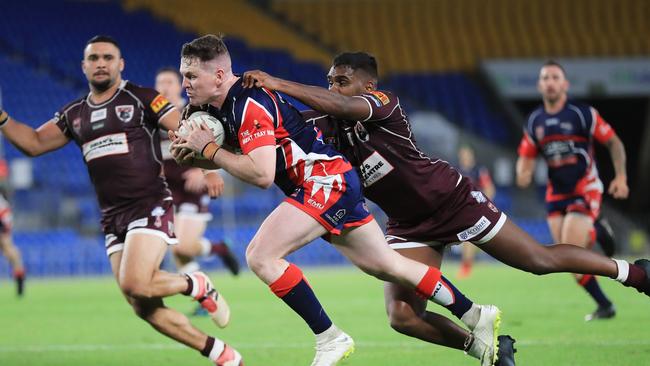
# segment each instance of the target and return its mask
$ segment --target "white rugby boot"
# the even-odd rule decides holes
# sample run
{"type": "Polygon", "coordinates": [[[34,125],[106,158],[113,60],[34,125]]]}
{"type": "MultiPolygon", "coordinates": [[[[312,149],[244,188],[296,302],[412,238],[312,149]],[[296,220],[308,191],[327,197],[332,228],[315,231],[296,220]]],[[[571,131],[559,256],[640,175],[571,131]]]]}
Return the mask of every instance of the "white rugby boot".
{"type": "Polygon", "coordinates": [[[341,360],[346,358],[354,352],[354,342],[351,337],[333,325],[322,334],[318,334],[317,338],[316,353],[314,359],[312,362],[311,366],[334,366],[341,360]]]}

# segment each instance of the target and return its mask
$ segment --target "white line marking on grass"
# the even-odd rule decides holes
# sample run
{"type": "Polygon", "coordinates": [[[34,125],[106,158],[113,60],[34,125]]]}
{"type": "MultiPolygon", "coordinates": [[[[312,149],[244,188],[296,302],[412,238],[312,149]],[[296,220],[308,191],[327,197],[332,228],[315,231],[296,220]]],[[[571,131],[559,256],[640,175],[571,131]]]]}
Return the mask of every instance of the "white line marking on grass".
{"type": "MultiPolygon", "coordinates": [[[[29,352],[85,352],[108,351],[145,350],[185,350],[189,348],[180,344],[168,343],[153,343],[151,344],[86,344],[32,345],[0,346],[0,353],[29,352]]],[[[524,340],[516,342],[516,346],[534,347],[539,346],[588,346],[609,347],[632,346],[650,346],[650,340],[630,341],[621,340],[601,341],[561,341],[539,340],[524,340]]],[[[237,349],[290,349],[311,348],[315,345],[311,342],[297,343],[279,343],[271,342],[249,343],[235,343],[237,349]]],[[[413,348],[411,349],[434,347],[436,346],[423,342],[418,343],[408,342],[382,341],[361,341],[356,344],[361,348],[413,348]]]]}

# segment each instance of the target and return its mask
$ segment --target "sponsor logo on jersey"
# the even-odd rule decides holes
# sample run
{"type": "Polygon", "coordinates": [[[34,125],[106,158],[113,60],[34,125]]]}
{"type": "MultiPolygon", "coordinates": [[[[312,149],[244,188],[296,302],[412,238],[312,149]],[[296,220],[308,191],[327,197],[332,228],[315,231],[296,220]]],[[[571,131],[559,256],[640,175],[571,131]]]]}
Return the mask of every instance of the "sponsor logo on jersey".
{"type": "Polygon", "coordinates": [[[538,140],[542,140],[544,138],[545,134],[545,127],[543,126],[537,126],[535,129],[535,135],[538,140]]]}
{"type": "Polygon", "coordinates": [[[387,105],[390,101],[390,100],[387,95],[379,91],[372,91],[370,94],[374,95],[383,105],[387,105]]]}
{"type": "Polygon", "coordinates": [[[129,148],[126,133],[117,133],[103,136],[88,142],[82,145],[82,150],[84,158],[87,163],[94,159],[112,155],[124,154],[129,153],[129,148]]]}
{"type": "Polygon", "coordinates": [[[335,226],[339,223],[339,221],[345,217],[347,212],[345,209],[339,209],[333,216],[326,213],[324,216],[335,226]]]}
{"type": "Polygon", "coordinates": [[[105,120],[107,116],[107,109],[105,108],[102,109],[93,111],[91,114],[90,122],[92,123],[100,121],[105,120]]]}
{"type": "Polygon", "coordinates": [[[560,128],[567,131],[571,131],[573,130],[573,126],[571,122],[561,122],[560,124],[560,128]]]}
{"type": "Polygon", "coordinates": [[[357,122],[354,128],[354,131],[357,138],[359,140],[362,142],[367,142],[369,139],[369,134],[362,122],[358,121],[360,122],[357,122]]]}
{"type": "Polygon", "coordinates": [[[361,165],[360,168],[364,187],[370,186],[390,173],[394,168],[392,165],[377,152],[376,151],[368,157],[361,165]]]}
{"type": "Polygon", "coordinates": [[[559,122],[560,121],[556,118],[548,118],[550,119],[546,119],[545,124],[548,126],[553,126],[558,124],[559,122]]]}
{"type": "Polygon", "coordinates": [[[488,208],[493,211],[493,212],[498,213],[498,209],[497,208],[492,202],[488,202],[488,208]]]}
{"type": "Polygon", "coordinates": [[[483,215],[473,226],[463,231],[458,233],[457,236],[460,241],[467,241],[475,237],[480,234],[490,226],[491,222],[483,215]]]}
{"type": "Polygon", "coordinates": [[[81,126],[81,119],[79,116],[72,121],[72,127],[74,132],[78,135],[80,134],[81,126]]]}
{"type": "Polygon", "coordinates": [[[132,105],[121,105],[115,107],[115,112],[117,116],[122,122],[127,123],[131,121],[133,117],[134,113],[134,106],[132,105]]]}
{"type": "Polygon", "coordinates": [[[158,94],[152,101],[150,104],[151,109],[154,113],[158,113],[161,110],[167,105],[169,104],[169,102],[165,97],[160,94],[158,94]]]}
{"type": "Polygon", "coordinates": [[[320,209],[318,210],[323,210],[325,206],[322,203],[318,202],[312,198],[309,198],[307,201],[308,204],[315,208],[320,209]]]}
{"type": "Polygon", "coordinates": [[[383,105],[380,99],[379,98],[373,95],[369,94],[370,95],[366,95],[378,108],[382,106],[383,105]]]}
{"type": "Polygon", "coordinates": [[[471,195],[479,204],[482,203],[486,202],[487,200],[486,198],[481,191],[471,191],[471,195]]]}
{"type": "Polygon", "coordinates": [[[610,126],[608,125],[601,125],[599,128],[599,130],[600,134],[604,135],[608,134],[610,130],[610,126]]]}

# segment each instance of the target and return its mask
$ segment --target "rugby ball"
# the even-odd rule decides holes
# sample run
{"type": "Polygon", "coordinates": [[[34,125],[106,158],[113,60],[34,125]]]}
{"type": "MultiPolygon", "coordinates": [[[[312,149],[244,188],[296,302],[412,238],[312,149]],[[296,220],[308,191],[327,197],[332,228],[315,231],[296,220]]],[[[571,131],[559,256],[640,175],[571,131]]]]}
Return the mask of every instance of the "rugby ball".
{"type": "Polygon", "coordinates": [[[190,124],[197,126],[204,124],[211,130],[217,144],[222,146],[225,138],[224,129],[222,123],[218,119],[207,112],[203,111],[198,111],[193,113],[183,122],[178,131],[179,136],[184,137],[188,135],[188,130],[187,125],[190,124]]]}

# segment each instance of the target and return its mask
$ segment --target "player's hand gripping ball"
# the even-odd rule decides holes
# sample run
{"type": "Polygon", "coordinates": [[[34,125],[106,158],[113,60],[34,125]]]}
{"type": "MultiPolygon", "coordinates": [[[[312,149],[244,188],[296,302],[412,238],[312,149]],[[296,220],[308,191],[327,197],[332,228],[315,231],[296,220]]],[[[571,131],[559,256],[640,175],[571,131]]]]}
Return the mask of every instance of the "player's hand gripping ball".
{"type": "MultiPolygon", "coordinates": [[[[206,125],[212,133],[213,136],[217,145],[223,145],[224,139],[225,138],[223,125],[218,119],[207,112],[203,111],[198,111],[191,114],[181,125],[178,131],[178,136],[185,138],[189,135],[189,125],[193,125],[194,127],[198,127],[202,124],[206,125]]],[[[194,158],[199,159],[205,159],[200,152],[194,152],[194,158]]]]}

